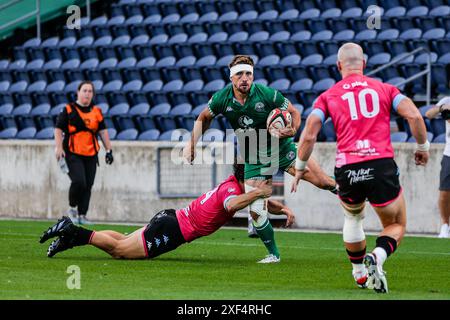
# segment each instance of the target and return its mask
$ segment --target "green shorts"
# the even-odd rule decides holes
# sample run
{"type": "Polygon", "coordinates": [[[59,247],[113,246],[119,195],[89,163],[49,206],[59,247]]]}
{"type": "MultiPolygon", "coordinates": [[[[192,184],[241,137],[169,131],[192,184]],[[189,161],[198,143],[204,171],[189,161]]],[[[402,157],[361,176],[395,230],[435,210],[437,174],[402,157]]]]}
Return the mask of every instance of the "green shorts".
{"type": "Polygon", "coordinates": [[[297,150],[296,146],[293,142],[289,144],[288,143],[287,147],[280,151],[278,159],[275,155],[273,161],[266,163],[251,164],[245,163],[244,176],[245,179],[253,179],[264,180],[269,179],[280,170],[286,171],[295,161],[297,154],[297,150]]]}

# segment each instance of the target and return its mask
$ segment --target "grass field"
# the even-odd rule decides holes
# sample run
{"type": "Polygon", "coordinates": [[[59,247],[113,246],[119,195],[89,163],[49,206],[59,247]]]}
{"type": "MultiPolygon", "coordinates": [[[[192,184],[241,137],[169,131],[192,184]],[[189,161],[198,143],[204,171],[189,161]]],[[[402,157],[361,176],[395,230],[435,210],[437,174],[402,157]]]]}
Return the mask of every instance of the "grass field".
{"type": "MultiPolygon", "coordinates": [[[[49,241],[42,245],[38,242],[41,233],[53,222],[37,221],[4,221],[0,222],[0,299],[200,299],[262,299],[266,300],[311,299],[356,299],[369,300],[376,299],[397,300],[422,299],[431,300],[450,299],[450,239],[442,239],[419,237],[406,237],[399,249],[385,264],[389,285],[390,293],[385,295],[377,294],[371,290],[356,289],[351,273],[351,267],[347,259],[340,234],[288,232],[277,232],[276,236],[282,256],[281,264],[262,265],[255,263],[267,254],[259,239],[249,239],[244,229],[223,229],[210,236],[196,240],[154,260],[130,261],[112,259],[105,253],[91,246],[80,247],[61,253],[50,259],[45,256],[49,241]],[[68,290],[66,283],[69,276],[66,269],[72,265],[78,266],[81,271],[81,289],[68,290]]],[[[95,225],[95,229],[112,229],[122,232],[131,232],[138,227],[95,225]]],[[[374,245],[374,237],[368,236],[369,249],[374,245]]]]}

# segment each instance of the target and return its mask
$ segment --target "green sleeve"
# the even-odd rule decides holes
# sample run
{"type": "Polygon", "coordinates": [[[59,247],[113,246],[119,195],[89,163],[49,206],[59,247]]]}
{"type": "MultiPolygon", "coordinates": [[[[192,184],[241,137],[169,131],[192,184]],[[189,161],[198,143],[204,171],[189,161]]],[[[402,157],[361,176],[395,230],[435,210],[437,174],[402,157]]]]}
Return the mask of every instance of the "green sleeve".
{"type": "Polygon", "coordinates": [[[211,98],[208,103],[208,108],[212,116],[215,117],[220,114],[223,113],[223,104],[220,98],[216,92],[211,98]]]}
{"type": "Polygon", "coordinates": [[[278,90],[268,87],[266,92],[267,92],[266,96],[269,101],[267,101],[267,102],[272,109],[278,108],[282,110],[287,110],[288,106],[289,100],[282,95],[278,90]]]}

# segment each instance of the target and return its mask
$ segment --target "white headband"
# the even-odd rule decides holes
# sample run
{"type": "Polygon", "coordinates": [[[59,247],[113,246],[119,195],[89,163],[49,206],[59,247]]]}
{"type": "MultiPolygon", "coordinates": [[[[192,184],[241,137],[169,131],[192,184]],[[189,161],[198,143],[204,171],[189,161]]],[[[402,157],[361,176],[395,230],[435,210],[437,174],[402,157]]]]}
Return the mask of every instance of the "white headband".
{"type": "Polygon", "coordinates": [[[242,71],[248,71],[252,73],[253,73],[253,68],[251,65],[245,64],[238,64],[230,68],[230,77],[231,77],[238,73],[242,71]]]}

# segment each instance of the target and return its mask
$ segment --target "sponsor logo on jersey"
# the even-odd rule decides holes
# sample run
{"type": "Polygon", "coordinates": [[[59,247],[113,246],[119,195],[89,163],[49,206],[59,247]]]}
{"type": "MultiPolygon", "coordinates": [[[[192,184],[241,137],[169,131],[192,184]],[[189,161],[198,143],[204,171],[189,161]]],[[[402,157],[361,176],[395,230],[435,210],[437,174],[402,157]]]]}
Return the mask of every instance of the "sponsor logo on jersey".
{"type": "Polygon", "coordinates": [[[228,190],[228,193],[231,193],[235,191],[235,188],[230,188],[232,187],[228,188],[227,192],[228,190]]]}
{"type": "Polygon", "coordinates": [[[227,106],[226,111],[227,112],[233,112],[233,108],[231,106],[227,106]]]}
{"type": "Polygon", "coordinates": [[[363,169],[355,170],[346,170],[345,173],[347,173],[347,176],[350,180],[350,185],[352,185],[359,182],[366,181],[374,179],[374,175],[370,172],[374,170],[373,168],[366,168],[368,169],[361,168],[363,169]]]}
{"type": "Polygon", "coordinates": [[[295,153],[294,151],[290,151],[287,155],[286,158],[289,160],[293,160],[295,157],[295,153]]]}
{"type": "Polygon", "coordinates": [[[246,115],[242,115],[238,120],[238,123],[241,128],[248,128],[254,122],[253,119],[252,119],[246,115]]]}
{"type": "Polygon", "coordinates": [[[265,107],[263,103],[261,102],[257,102],[255,105],[255,111],[259,112],[263,112],[265,111],[265,107]]]}
{"type": "Polygon", "coordinates": [[[368,86],[367,81],[362,82],[358,81],[356,81],[350,84],[347,83],[343,85],[343,89],[348,89],[353,88],[357,86],[368,86]]]}

